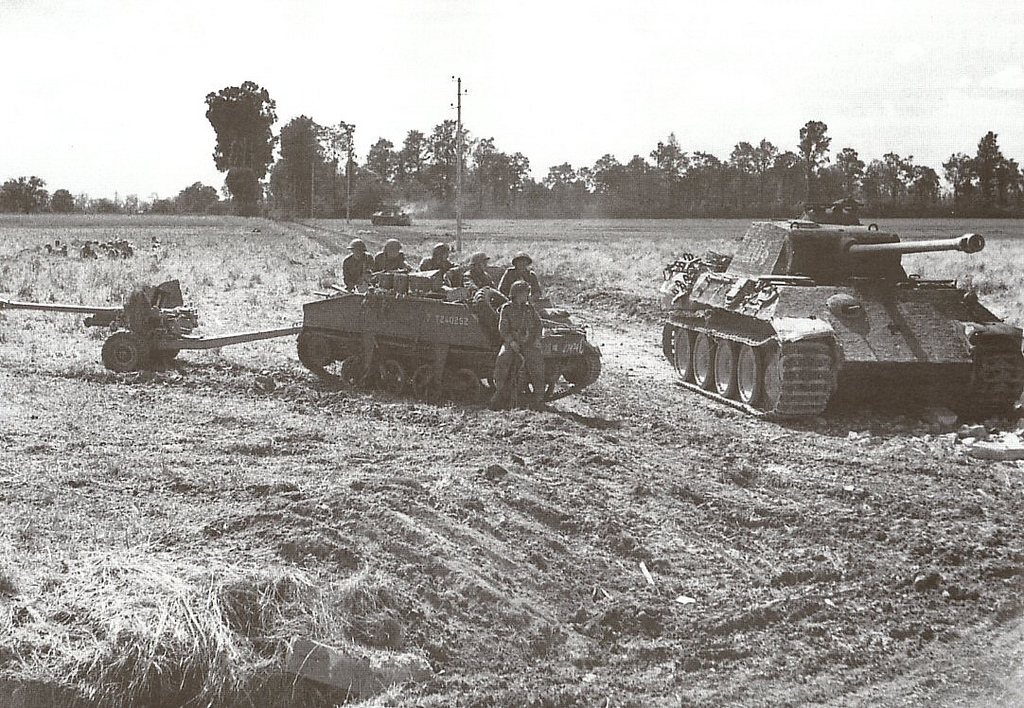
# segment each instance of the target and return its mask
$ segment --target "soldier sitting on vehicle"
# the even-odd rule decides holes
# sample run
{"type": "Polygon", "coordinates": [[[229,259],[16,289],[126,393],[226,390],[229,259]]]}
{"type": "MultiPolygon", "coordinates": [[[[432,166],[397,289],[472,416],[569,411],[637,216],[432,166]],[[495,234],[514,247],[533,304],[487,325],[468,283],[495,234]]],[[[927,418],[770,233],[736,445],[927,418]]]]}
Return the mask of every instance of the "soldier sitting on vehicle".
{"type": "Polygon", "coordinates": [[[542,297],[542,291],[536,275],[530,268],[533,262],[531,257],[524,252],[519,252],[512,258],[511,265],[502,276],[497,289],[503,294],[510,297],[511,286],[517,282],[525,282],[530,286],[532,299],[536,300],[542,297]]]}
{"type": "Polygon", "coordinates": [[[396,239],[390,239],[384,243],[383,250],[375,255],[373,261],[373,272],[394,272],[399,271],[406,272],[411,269],[406,262],[401,242],[396,239]]]}
{"type": "Polygon", "coordinates": [[[484,252],[475,252],[470,258],[468,270],[463,274],[462,281],[463,286],[477,289],[485,287],[494,288],[494,282],[486,270],[486,266],[490,259],[484,252]]]}
{"type": "Polygon", "coordinates": [[[342,269],[345,289],[350,292],[359,291],[365,291],[368,276],[371,272],[372,264],[372,258],[368,254],[365,242],[358,238],[351,241],[347,249],[352,252],[343,260],[342,269]]]}
{"type": "Polygon", "coordinates": [[[521,377],[512,375],[515,369],[525,370],[526,379],[533,387],[532,407],[540,407],[543,403],[545,382],[544,359],[538,344],[543,329],[541,318],[530,301],[530,285],[523,280],[510,285],[510,301],[500,308],[498,331],[503,342],[496,361],[494,373],[495,392],[490,401],[490,407],[495,410],[506,406],[521,392],[515,389],[520,385],[521,377]]]}

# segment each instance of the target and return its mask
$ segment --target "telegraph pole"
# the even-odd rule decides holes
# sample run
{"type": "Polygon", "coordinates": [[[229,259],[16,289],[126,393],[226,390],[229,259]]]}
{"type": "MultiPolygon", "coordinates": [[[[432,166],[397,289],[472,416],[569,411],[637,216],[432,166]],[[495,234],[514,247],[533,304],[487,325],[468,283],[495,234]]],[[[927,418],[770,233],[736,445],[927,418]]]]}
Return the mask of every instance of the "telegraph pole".
{"type": "Polygon", "coordinates": [[[346,125],[347,143],[346,186],[346,223],[350,224],[351,188],[352,156],[352,125],[346,125]]]}
{"type": "Polygon", "coordinates": [[[462,182],[462,165],[463,143],[461,113],[461,100],[463,93],[461,87],[461,77],[457,77],[457,151],[455,197],[456,219],[456,252],[461,254],[462,248],[462,206],[461,202],[462,182]]]}

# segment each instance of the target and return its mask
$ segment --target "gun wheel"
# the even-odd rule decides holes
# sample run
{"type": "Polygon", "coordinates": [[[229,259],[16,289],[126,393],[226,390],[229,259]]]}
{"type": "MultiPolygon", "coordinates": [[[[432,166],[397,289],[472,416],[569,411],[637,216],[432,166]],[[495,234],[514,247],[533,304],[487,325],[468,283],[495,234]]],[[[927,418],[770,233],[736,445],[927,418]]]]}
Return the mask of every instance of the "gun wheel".
{"type": "Polygon", "coordinates": [[[114,334],[105,341],[102,350],[101,357],[104,364],[109,370],[117,372],[129,372],[139,370],[148,353],[145,347],[137,340],[126,332],[119,332],[114,334]]]}

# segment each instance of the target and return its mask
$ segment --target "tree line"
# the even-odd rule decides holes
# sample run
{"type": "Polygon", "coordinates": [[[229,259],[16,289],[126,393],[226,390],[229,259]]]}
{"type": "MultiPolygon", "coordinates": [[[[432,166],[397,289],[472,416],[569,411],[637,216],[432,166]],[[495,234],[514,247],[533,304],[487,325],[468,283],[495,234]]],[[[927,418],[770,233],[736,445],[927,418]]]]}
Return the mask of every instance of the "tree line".
{"type": "Polygon", "coordinates": [[[355,126],[342,120],[325,126],[304,115],[289,120],[275,136],[276,104],[265,89],[250,81],[206,95],[207,117],[215,131],[214,165],[225,174],[224,201],[215,189],[197,182],[182,190],[176,198],[141,202],[132,195],[123,204],[72,196],[63,188],[49,195],[39,177],[11,179],[0,188],[0,211],[146,211],[158,213],[228,213],[282,217],[365,217],[387,205],[411,206],[423,215],[449,217],[455,213],[457,173],[462,166],[461,210],[468,218],[571,218],[792,217],[804,203],[854,196],[864,203],[864,213],[873,216],[919,216],[1024,217],[1024,172],[1016,161],[1003,155],[993,131],[980,138],[975,154],[954,153],[941,166],[942,172],[894,152],[866,161],[850,146],[833,153],[827,124],[812,119],[800,128],[791,150],[766,140],[738,142],[724,160],[708,152],[684,150],[673,133],[644,156],[637,153],[624,163],[607,153],[590,166],[554,165],[539,182],[531,177],[530,160],[520,152],[503,152],[493,137],[479,138],[447,119],[427,133],[412,129],[398,146],[382,136],[372,144],[361,162],[354,153],[355,126]]]}

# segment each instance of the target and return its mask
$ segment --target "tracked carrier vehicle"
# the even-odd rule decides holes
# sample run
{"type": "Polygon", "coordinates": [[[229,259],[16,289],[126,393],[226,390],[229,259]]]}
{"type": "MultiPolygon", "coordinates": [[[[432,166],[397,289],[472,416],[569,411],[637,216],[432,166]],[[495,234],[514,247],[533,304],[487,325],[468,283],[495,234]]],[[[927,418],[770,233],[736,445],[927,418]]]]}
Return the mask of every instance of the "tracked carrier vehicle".
{"type": "MultiPolygon", "coordinates": [[[[492,374],[500,344],[492,291],[441,287],[439,272],[377,274],[377,284],[366,293],[322,293],[323,299],[303,305],[303,326],[297,344],[300,361],[323,380],[380,386],[394,392],[408,392],[427,400],[445,397],[468,402],[482,395],[492,374]]],[[[600,351],[588,341],[583,328],[573,324],[563,312],[541,308],[544,330],[539,344],[544,355],[547,387],[544,400],[555,400],[593,383],[600,376],[600,351]]]]}
{"type": "Polygon", "coordinates": [[[875,225],[823,224],[808,220],[752,223],[733,258],[686,256],[667,267],[661,291],[666,318],[663,331],[663,351],[687,387],[754,413],[788,417],[816,415],[836,396],[885,391],[891,396],[912,396],[974,417],[1007,412],[1019,398],[1024,384],[1024,358],[1021,353],[1022,330],[1004,323],[978,302],[974,294],[950,281],[926,280],[907,275],[900,261],[903,253],[956,250],[974,254],[984,248],[984,239],[975,233],[952,239],[900,242],[895,234],[880,232],[875,225]]]}

